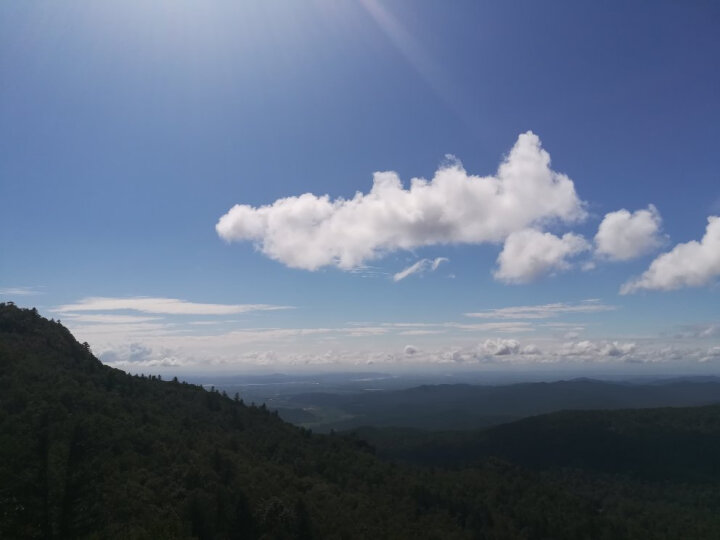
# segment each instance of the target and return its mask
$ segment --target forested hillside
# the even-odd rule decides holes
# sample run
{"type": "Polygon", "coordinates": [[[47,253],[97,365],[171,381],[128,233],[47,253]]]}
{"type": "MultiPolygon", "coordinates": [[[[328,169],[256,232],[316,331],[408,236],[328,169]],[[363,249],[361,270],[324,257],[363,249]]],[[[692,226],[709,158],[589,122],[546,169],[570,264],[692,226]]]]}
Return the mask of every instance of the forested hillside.
{"type": "MultiPolygon", "coordinates": [[[[320,435],[287,424],[263,408],[251,407],[236,399],[175,380],[132,376],[99,363],[87,346],[79,344],[62,325],[10,304],[0,304],[0,538],[556,538],[712,538],[720,535],[716,503],[717,489],[711,487],[699,492],[663,484],[647,484],[565,471],[561,474],[538,472],[489,457],[461,470],[412,468],[379,459],[368,444],[354,436],[320,435]]],[[[530,447],[543,435],[532,430],[530,447]]]]}
{"type": "Polygon", "coordinates": [[[36,312],[3,305],[0,311],[0,400],[0,496],[2,537],[62,538],[88,536],[103,538],[161,537],[242,538],[257,536],[299,538],[338,532],[346,535],[413,534],[434,530],[462,532],[443,509],[415,515],[409,477],[340,438],[318,437],[281,421],[264,409],[248,407],[221,394],[173,381],[135,377],[102,365],[85,346],[78,344],[62,325],[44,320],[36,312]]]}
{"type": "Polygon", "coordinates": [[[532,469],[545,470],[572,468],[611,474],[620,474],[644,480],[668,480],[706,484],[720,483],[720,404],[702,407],[623,410],[609,411],[565,411],[528,418],[482,430],[437,432],[403,429],[363,427],[352,433],[373,445],[380,456],[424,465],[458,468],[468,467],[489,457],[499,457],[532,469]]]}

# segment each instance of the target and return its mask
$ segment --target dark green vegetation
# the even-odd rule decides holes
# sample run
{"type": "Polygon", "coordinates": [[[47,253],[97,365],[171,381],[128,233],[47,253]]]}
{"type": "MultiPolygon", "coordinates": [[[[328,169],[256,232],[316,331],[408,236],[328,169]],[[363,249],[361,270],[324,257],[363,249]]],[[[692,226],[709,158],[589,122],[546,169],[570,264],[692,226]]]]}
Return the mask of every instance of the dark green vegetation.
{"type": "Polygon", "coordinates": [[[373,445],[379,456],[424,465],[458,468],[471,466],[484,458],[499,456],[525,467],[542,470],[572,468],[601,473],[621,474],[644,480],[712,484],[720,481],[720,404],[703,407],[608,411],[566,411],[533,417],[479,431],[433,432],[405,429],[363,428],[353,431],[356,436],[373,445]]]}
{"type": "MultiPolygon", "coordinates": [[[[356,436],[320,435],[289,425],[263,407],[249,407],[220,393],[180,382],[133,376],[103,365],[60,324],[43,319],[33,310],[21,310],[12,305],[0,304],[0,538],[524,538],[528,539],[635,538],[718,538],[720,534],[718,478],[704,473],[718,464],[716,409],[687,409],[680,418],[661,410],[650,432],[658,434],[656,453],[667,455],[655,463],[660,467],[669,466],[682,474],[632,475],[633,466],[617,466],[627,455],[620,451],[604,466],[593,467],[597,457],[589,454],[572,463],[573,453],[587,450],[587,443],[570,446],[561,459],[535,462],[511,455],[507,449],[525,447],[527,457],[535,446],[542,455],[551,455],[577,430],[576,438],[592,442],[600,423],[583,420],[583,413],[550,416],[508,426],[507,447],[477,446],[466,449],[464,469],[410,467],[377,458],[372,448],[356,436]],[[686,449],[674,443],[689,433],[703,433],[702,444],[711,444],[709,453],[692,455],[700,464],[688,469],[686,449]],[[481,450],[517,458],[524,466],[485,456],[481,450]],[[550,428],[560,434],[542,441],[550,428]],[[679,448],[680,462],[668,459],[679,448]]],[[[605,414],[622,419],[613,432],[643,441],[642,418],[625,412],[605,414]]]]}
{"type": "Polygon", "coordinates": [[[285,407],[282,413],[287,420],[318,431],[345,430],[369,425],[434,430],[446,429],[465,430],[493,426],[534,415],[564,410],[620,409],[627,408],[676,407],[702,405],[720,402],[720,380],[677,380],[638,384],[617,383],[586,379],[576,379],[567,381],[516,384],[496,386],[457,384],[425,385],[407,389],[344,393],[305,393],[289,396],[286,403],[315,413],[316,417],[297,421],[285,407]],[[328,411],[339,419],[333,421],[328,411]]]}

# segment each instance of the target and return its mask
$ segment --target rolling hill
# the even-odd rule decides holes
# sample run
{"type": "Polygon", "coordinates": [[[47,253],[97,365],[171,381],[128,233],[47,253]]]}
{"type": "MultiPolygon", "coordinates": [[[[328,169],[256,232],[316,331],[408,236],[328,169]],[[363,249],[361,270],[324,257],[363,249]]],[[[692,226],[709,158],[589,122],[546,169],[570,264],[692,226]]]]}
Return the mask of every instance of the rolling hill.
{"type": "Polygon", "coordinates": [[[304,424],[316,430],[345,430],[363,426],[412,428],[430,430],[466,430],[492,426],[535,415],[564,410],[604,410],[636,408],[682,407],[720,403],[720,380],[686,379],[633,384],[584,379],[575,379],[566,381],[515,384],[495,386],[460,384],[427,385],[401,390],[388,390],[372,392],[336,393],[304,393],[288,398],[296,407],[314,411],[329,410],[344,418],[339,421],[317,421],[304,424]]]}

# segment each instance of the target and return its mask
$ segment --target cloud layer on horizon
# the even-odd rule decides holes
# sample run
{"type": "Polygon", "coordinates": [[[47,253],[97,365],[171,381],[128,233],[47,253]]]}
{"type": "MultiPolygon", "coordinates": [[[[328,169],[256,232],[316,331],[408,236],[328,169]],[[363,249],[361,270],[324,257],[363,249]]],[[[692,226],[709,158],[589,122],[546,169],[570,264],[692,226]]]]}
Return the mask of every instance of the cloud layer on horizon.
{"type": "Polygon", "coordinates": [[[410,344],[380,349],[357,348],[353,347],[331,348],[303,351],[271,348],[229,352],[215,351],[211,357],[198,356],[202,351],[140,342],[125,343],[103,348],[98,356],[108,364],[133,370],[168,367],[259,368],[271,366],[275,369],[296,366],[408,366],[451,365],[462,366],[495,364],[531,366],[553,365],[559,367],[586,364],[613,364],[617,366],[633,364],[666,364],[697,365],[720,362],[720,346],[669,346],[658,343],[637,343],[632,341],[590,340],[559,342],[545,342],[541,348],[531,342],[525,344],[517,339],[491,338],[475,344],[421,347],[410,344]]]}
{"type": "MultiPolygon", "coordinates": [[[[187,320],[157,316],[97,313],[94,309],[76,312],[61,311],[78,339],[89,342],[100,358],[111,365],[137,370],[145,368],[235,368],[259,366],[342,365],[520,364],[524,365],[592,363],[596,362],[653,363],[672,361],[705,363],[720,361],[720,348],[717,341],[717,323],[711,322],[670,338],[621,340],[580,338],[586,331],[581,321],[547,321],[551,318],[606,312],[615,308],[595,298],[576,303],[559,303],[506,307],[464,314],[483,321],[469,324],[455,321],[397,322],[349,322],[339,326],[279,327],[248,326],[244,320],[187,320]]],[[[70,306],[84,304],[105,309],[118,303],[90,302],[86,299],[70,306]]]]}

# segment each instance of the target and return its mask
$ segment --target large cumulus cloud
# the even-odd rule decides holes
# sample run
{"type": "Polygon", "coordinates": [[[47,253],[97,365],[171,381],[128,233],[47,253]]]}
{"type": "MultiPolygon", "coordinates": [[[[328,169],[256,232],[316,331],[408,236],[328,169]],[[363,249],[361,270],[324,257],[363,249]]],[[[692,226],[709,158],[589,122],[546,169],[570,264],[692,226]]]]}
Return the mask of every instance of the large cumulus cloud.
{"type": "Polygon", "coordinates": [[[528,229],[512,233],[507,239],[503,249],[498,258],[498,268],[494,274],[495,278],[508,283],[527,283],[541,275],[549,272],[566,270],[571,267],[568,259],[589,249],[589,245],[584,238],[576,234],[568,233],[560,237],[532,229],[528,229]]]}
{"type": "Polygon", "coordinates": [[[625,209],[606,214],[595,237],[596,253],[602,257],[620,261],[628,260],[649,253],[661,245],[664,239],[660,236],[661,221],[660,214],[654,205],[649,205],[647,209],[638,210],[632,213],[625,209]]]}
{"type": "Polygon", "coordinates": [[[694,241],[677,244],[672,250],[657,257],[646,271],[638,278],[630,281],[622,286],[621,293],[626,294],[635,292],[642,289],[655,290],[670,290],[690,286],[698,286],[707,285],[720,276],[720,216],[710,216],[708,220],[706,231],[700,242],[694,241]]]}
{"type": "Polygon", "coordinates": [[[431,180],[414,178],[406,189],[395,172],[375,172],[370,193],[356,193],[352,199],[332,199],[327,195],[306,194],[279,199],[272,204],[258,207],[242,204],[234,205],[216,224],[217,233],[226,241],[250,241],[265,255],[290,267],[313,270],[328,266],[351,269],[389,252],[440,244],[502,242],[513,233],[533,226],[537,227],[551,221],[572,222],[585,217],[584,205],[577,195],[572,179],[550,169],[550,157],[535,134],[528,132],[520,135],[495,175],[483,177],[468,174],[459,163],[454,162],[439,169],[431,180]]]}

